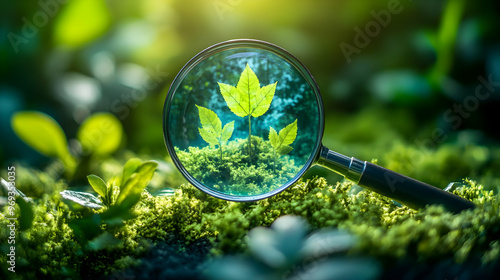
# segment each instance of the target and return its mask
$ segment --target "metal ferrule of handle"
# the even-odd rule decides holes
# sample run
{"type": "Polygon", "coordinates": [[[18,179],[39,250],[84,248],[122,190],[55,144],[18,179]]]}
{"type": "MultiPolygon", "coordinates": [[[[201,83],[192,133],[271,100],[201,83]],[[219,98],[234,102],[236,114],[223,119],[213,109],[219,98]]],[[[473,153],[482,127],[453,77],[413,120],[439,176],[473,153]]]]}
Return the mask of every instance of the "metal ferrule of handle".
{"type": "Polygon", "coordinates": [[[339,153],[333,151],[323,146],[321,149],[317,164],[329,169],[335,172],[356,183],[358,183],[366,167],[366,162],[360,160],[353,157],[348,157],[339,153]]]}

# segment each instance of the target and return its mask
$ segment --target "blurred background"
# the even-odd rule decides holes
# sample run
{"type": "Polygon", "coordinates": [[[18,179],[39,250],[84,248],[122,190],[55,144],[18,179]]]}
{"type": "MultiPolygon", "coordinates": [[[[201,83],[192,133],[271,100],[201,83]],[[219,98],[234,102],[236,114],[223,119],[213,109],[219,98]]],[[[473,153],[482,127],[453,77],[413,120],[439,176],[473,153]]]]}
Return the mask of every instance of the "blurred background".
{"type": "MultiPolygon", "coordinates": [[[[341,153],[367,160],[377,159],[381,165],[439,186],[468,177],[475,179],[492,188],[499,186],[500,156],[498,145],[500,138],[498,110],[500,103],[500,25],[498,1],[374,0],[370,1],[324,0],[311,1],[215,0],[148,0],[142,1],[120,0],[42,0],[38,1],[1,1],[0,6],[0,160],[2,167],[14,161],[41,168],[50,160],[28,147],[12,131],[10,120],[13,113],[24,110],[37,110],[52,116],[61,126],[69,139],[73,139],[80,124],[91,114],[97,112],[111,112],[123,123],[126,136],[121,149],[158,158],[168,157],[164,144],[161,124],[163,104],[169,86],[177,73],[190,58],[208,46],[229,39],[250,38],[268,41],[287,49],[308,67],[321,89],[326,111],[325,145],[341,153]]],[[[335,176],[316,167],[308,175],[335,176]]]]}

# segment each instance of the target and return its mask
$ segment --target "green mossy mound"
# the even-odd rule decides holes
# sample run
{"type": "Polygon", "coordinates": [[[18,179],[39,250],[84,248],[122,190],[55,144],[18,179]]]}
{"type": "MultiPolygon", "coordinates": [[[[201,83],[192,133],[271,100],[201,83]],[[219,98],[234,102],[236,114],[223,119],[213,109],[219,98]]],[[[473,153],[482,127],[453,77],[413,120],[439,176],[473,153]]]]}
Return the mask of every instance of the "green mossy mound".
{"type": "Polygon", "coordinates": [[[295,177],[303,166],[296,166],[295,160],[288,155],[277,157],[272,147],[268,141],[264,141],[261,137],[252,136],[252,155],[251,160],[248,154],[248,139],[238,139],[228,142],[227,145],[223,145],[222,162],[219,149],[208,147],[189,147],[189,151],[182,151],[176,148],[176,153],[180,161],[186,169],[192,176],[205,185],[211,187],[215,190],[224,193],[239,196],[259,195],[270,192],[283,185],[295,177]]]}

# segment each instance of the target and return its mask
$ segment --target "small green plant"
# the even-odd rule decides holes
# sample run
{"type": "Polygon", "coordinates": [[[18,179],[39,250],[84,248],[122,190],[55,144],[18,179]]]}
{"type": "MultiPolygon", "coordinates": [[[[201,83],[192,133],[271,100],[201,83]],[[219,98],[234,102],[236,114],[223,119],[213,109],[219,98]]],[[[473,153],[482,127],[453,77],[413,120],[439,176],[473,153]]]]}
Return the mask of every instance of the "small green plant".
{"type": "Polygon", "coordinates": [[[287,154],[294,149],[289,145],[293,143],[296,137],[297,133],[297,120],[296,120],[279,131],[279,135],[273,127],[270,127],[269,136],[269,140],[272,147],[274,151],[274,172],[276,172],[276,165],[277,155],[281,156],[287,154]]]}
{"type": "Polygon", "coordinates": [[[68,142],[65,133],[57,122],[51,117],[43,113],[35,111],[22,111],[14,115],[11,120],[11,124],[14,131],[26,144],[45,156],[58,158],[63,164],[65,172],[65,176],[70,179],[75,179],[88,173],[89,163],[92,158],[99,157],[103,157],[109,155],[118,149],[122,141],[123,129],[121,123],[114,115],[107,113],[97,113],[92,115],[85,120],[79,128],[76,137],[81,146],[81,153],[77,155],[72,154],[68,147],[68,142]]]}
{"type": "Polygon", "coordinates": [[[139,200],[142,192],[151,179],[158,164],[153,161],[142,162],[140,159],[134,158],[128,160],[124,167],[121,179],[113,178],[110,183],[106,183],[103,179],[98,176],[92,174],[87,177],[89,183],[93,189],[100,197],[100,199],[91,193],[68,190],[61,191],[61,195],[65,198],[85,207],[94,208],[110,207],[116,205],[124,209],[131,209],[139,200]],[[114,186],[115,181],[120,181],[119,190],[117,196],[114,186]]]}
{"type": "Polygon", "coordinates": [[[240,77],[236,87],[218,82],[221,93],[230,110],[239,117],[248,117],[248,126],[249,130],[248,143],[248,148],[249,158],[251,159],[252,155],[251,142],[251,117],[258,117],[267,112],[273,99],[275,93],[277,82],[260,88],[260,83],[256,75],[251,68],[247,64],[240,77]]]}
{"type": "Polygon", "coordinates": [[[222,129],[222,123],[216,113],[204,107],[196,105],[199,111],[199,115],[202,128],[199,128],[199,132],[203,139],[205,141],[213,147],[218,146],[220,153],[220,161],[222,164],[223,156],[222,145],[226,144],[232,135],[234,128],[234,121],[227,123],[222,129]]]}
{"type": "Polygon", "coordinates": [[[107,231],[113,227],[119,227],[123,225],[123,221],[130,220],[136,216],[133,211],[134,206],[139,202],[143,191],[153,176],[158,164],[153,161],[148,161],[142,162],[140,159],[132,158],[125,164],[121,178],[113,178],[111,183],[106,183],[100,177],[90,174],[87,178],[94,191],[98,193],[100,199],[91,193],[68,190],[60,192],[62,197],[86,208],[98,209],[105,208],[103,212],[88,212],[82,211],[83,218],[71,220],[68,224],[73,230],[77,241],[82,245],[84,249],[99,250],[111,245],[116,245],[121,242],[107,231]],[[120,181],[120,187],[115,189],[114,182],[120,181]],[[101,227],[102,222],[107,225],[105,230],[101,227]]]}

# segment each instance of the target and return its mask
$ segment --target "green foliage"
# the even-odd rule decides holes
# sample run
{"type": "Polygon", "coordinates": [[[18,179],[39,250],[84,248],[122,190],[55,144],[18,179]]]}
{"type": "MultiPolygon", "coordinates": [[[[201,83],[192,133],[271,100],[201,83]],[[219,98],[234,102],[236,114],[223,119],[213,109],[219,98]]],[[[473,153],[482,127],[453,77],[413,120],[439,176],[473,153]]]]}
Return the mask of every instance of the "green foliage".
{"type": "Polygon", "coordinates": [[[139,158],[131,158],[125,165],[123,169],[122,178],[118,193],[116,196],[113,184],[106,184],[102,178],[92,174],[87,177],[89,183],[96,193],[100,196],[100,200],[91,193],[82,192],[67,190],[62,191],[61,194],[64,198],[72,201],[82,206],[97,209],[101,208],[103,206],[110,207],[116,203],[117,206],[127,211],[133,207],[139,200],[142,192],[152,178],[156,169],[158,164],[153,161],[142,162],[139,158]]]}
{"type": "Polygon", "coordinates": [[[77,48],[95,39],[104,33],[108,29],[111,20],[111,16],[105,3],[98,0],[76,0],[70,2],[61,8],[61,14],[56,18],[54,32],[54,37],[55,43],[66,47],[77,48]],[[89,21],[90,16],[93,20],[89,21]]]}
{"type": "Polygon", "coordinates": [[[19,208],[20,213],[19,214],[19,230],[23,231],[28,229],[31,228],[33,220],[34,220],[34,213],[31,205],[27,200],[25,197],[17,196],[15,201],[19,208]]]}
{"type": "Polygon", "coordinates": [[[283,155],[288,154],[293,148],[289,146],[295,140],[297,133],[297,120],[296,120],[279,131],[279,135],[274,128],[270,127],[269,138],[271,144],[273,148],[278,154],[283,155]]]}
{"type": "Polygon", "coordinates": [[[213,111],[203,107],[196,105],[199,111],[199,115],[202,128],[199,128],[199,132],[203,139],[212,146],[218,146],[220,151],[220,158],[222,163],[222,145],[226,144],[232,135],[234,128],[234,121],[227,123],[222,129],[222,123],[218,116],[213,111]]]}
{"type": "Polygon", "coordinates": [[[88,175],[87,178],[89,183],[96,193],[97,193],[102,197],[103,197],[107,196],[108,188],[107,184],[105,183],[103,179],[96,175],[92,174],[90,175],[88,175]]]}
{"type": "Polygon", "coordinates": [[[279,135],[273,127],[270,127],[269,138],[270,143],[273,148],[274,152],[276,158],[276,153],[281,156],[287,154],[294,149],[289,145],[293,143],[297,135],[297,120],[296,120],[279,131],[279,135]]]}
{"type": "Polygon", "coordinates": [[[117,118],[113,115],[108,113],[96,113],[87,118],[80,127],[77,133],[77,139],[82,146],[83,152],[79,158],[71,154],[68,147],[68,142],[63,131],[57,122],[52,118],[44,113],[33,111],[23,111],[15,114],[11,120],[11,124],[14,131],[24,142],[45,156],[58,158],[63,164],[66,177],[70,179],[77,179],[81,176],[89,171],[89,161],[95,157],[104,157],[110,155],[118,149],[123,137],[123,129],[121,124],[117,118]]]}
{"type": "Polygon", "coordinates": [[[40,112],[32,111],[25,111],[14,114],[11,120],[11,124],[14,131],[24,142],[42,154],[49,157],[56,157],[60,159],[68,170],[73,169],[76,163],[74,157],[70,154],[67,143],[66,137],[62,129],[54,119],[47,115],[40,112]]]}
{"type": "Polygon", "coordinates": [[[99,156],[108,155],[112,153],[118,149],[122,141],[123,133],[123,129],[119,120],[113,115],[109,113],[97,113],[92,115],[83,122],[77,133],[77,138],[81,145],[83,150],[88,153],[99,156]]]}
{"type": "Polygon", "coordinates": [[[273,99],[277,83],[268,85],[261,88],[258,78],[251,68],[247,64],[240,77],[236,87],[222,83],[218,83],[220,88],[221,93],[229,108],[233,113],[240,117],[252,116],[257,117],[261,116],[268,110],[273,99]]]}
{"type": "Polygon", "coordinates": [[[116,201],[117,204],[125,208],[130,208],[134,206],[139,200],[142,192],[152,178],[156,169],[158,164],[152,161],[147,161],[138,166],[134,173],[124,182],[121,182],[120,191],[116,201]]]}
{"type": "Polygon", "coordinates": [[[220,91],[230,110],[239,117],[244,117],[248,116],[249,132],[248,141],[249,145],[248,146],[249,156],[251,157],[252,153],[251,146],[251,117],[257,117],[261,116],[268,111],[269,108],[275,93],[277,82],[260,88],[260,83],[256,75],[251,68],[247,64],[240,77],[236,87],[219,82],[220,91]]]}

